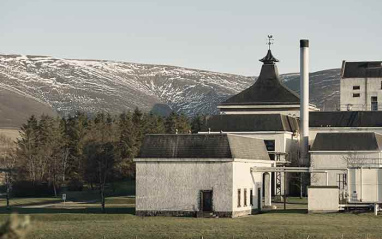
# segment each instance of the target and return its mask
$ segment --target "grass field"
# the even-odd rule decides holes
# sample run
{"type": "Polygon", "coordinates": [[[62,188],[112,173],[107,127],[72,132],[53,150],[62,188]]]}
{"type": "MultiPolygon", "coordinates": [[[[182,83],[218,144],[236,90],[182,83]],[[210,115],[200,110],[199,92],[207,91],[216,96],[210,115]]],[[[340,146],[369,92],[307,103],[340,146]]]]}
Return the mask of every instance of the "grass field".
{"type": "MultiPolygon", "coordinates": [[[[382,216],[377,217],[370,213],[306,214],[306,200],[290,199],[291,204],[286,205],[291,209],[286,211],[280,210],[271,211],[266,213],[240,218],[231,219],[227,218],[211,219],[162,217],[148,217],[142,218],[134,215],[134,198],[126,196],[120,197],[108,197],[107,202],[107,214],[102,214],[98,203],[84,203],[78,202],[68,203],[64,206],[60,204],[45,208],[31,207],[23,207],[23,205],[38,205],[39,201],[43,203],[53,203],[46,198],[38,199],[23,199],[13,200],[13,210],[21,214],[27,214],[31,215],[33,226],[28,238],[48,238],[52,239],[77,238],[85,239],[90,238],[174,238],[222,238],[312,238],[382,238],[382,216]]],[[[3,206],[0,210],[0,219],[3,223],[9,215],[3,206]]]]}
{"type": "MultiPolygon", "coordinates": [[[[108,214],[86,213],[52,213],[40,211],[32,214],[33,227],[28,238],[153,238],[202,238],[244,238],[309,238],[344,238],[381,238],[382,217],[376,217],[371,214],[307,214],[296,211],[288,213],[268,213],[233,219],[207,219],[185,218],[156,217],[140,218],[128,213],[114,211],[108,214]]],[[[8,215],[1,215],[0,217],[3,222],[8,215]]]]}
{"type": "Polygon", "coordinates": [[[17,128],[0,128],[0,134],[2,134],[9,138],[13,139],[11,140],[15,140],[20,136],[19,132],[19,129],[17,128]]]}

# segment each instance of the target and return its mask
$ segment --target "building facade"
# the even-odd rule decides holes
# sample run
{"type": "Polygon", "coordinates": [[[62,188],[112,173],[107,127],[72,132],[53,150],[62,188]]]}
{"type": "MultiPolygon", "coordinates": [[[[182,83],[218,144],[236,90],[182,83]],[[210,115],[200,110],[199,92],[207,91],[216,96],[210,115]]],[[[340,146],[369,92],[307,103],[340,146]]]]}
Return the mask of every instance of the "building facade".
{"type": "Polygon", "coordinates": [[[312,145],[318,133],[325,133],[364,132],[372,132],[382,134],[382,111],[344,111],[326,112],[322,111],[320,112],[310,112],[309,128],[310,130],[309,137],[310,145],[312,145]]]}
{"type": "MultiPolygon", "coordinates": [[[[271,160],[274,161],[277,166],[298,165],[303,166],[298,161],[299,157],[298,153],[298,135],[299,123],[297,118],[285,115],[280,113],[278,114],[247,114],[243,115],[235,114],[207,116],[203,125],[203,126],[199,134],[220,134],[221,132],[261,139],[263,140],[271,160]]],[[[272,196],[282,196],[284,193],[284,186],[288,194],[289,193],[289,189],[288,185],[284,185],[284,175],[281,173],[271,173],[272,183],[272,187],[271,188],[272,196]]]]}
{"type": "Polygon", "coordinates": [[[340,198],[345,201],[350,199],[349,186],[349,169],[359,168],[382,167],[382,135],[371,132],[337,132],[335,133],[318,133],[313,144],[310,152],[311,162],[311,167],[316,170],[324,169],[324,172],[311,174],[311,186],[336,186],[339,188],[340,198]]]}
{"type": "Polygon", "coordinates": [[[270,177],[265,177],[267,182],[263,182],[263,173],[251,173],[251,167],[271,167],[276,165],[270,160],[262,140],[227,134],[219,134],[217,135],[147,135],[144,140],[139,158],[135,159],[136,165],[136,214],[142,216],[164,215],[169,216],[201,216],[236,217],[253,213],[262,207],[261,195],[265,193],[266,197],[265,203],[270,205],[270,177]]]}
{"type": "Polygon", "coordinates": [[[364,62],[349,62],[343,61],[341,72],[340,89],[340,111],[375,111],[382,110],[382,61],[364,62]]]}

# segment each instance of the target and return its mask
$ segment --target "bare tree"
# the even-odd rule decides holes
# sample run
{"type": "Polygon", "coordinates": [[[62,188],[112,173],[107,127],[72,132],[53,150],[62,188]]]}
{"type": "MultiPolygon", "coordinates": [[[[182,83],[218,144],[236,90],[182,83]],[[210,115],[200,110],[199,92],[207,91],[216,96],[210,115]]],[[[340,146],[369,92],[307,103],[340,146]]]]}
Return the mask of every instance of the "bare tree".
{"type": "MultiPolygon", "coordinates": [[[[291,147],[289,152],[287,156],[287,160],[290,161],[291,166],[300,167],[305,167],[309,166],[309,162],[306,162],[302,160],[300,156],[299,145],[295,142],[291,147]]],[[[304,189],[309,182],[309,178],[308,180],[309,175],[302,173],[291,173],[290,176],[291,184],[297,188],[298,188],[300,198],[302,198],[304,194],[304,189]]]]}
{"type": "Polygon", "coordinates": [[[0,134],[0,167],[3,171],[4,178],[4,182],[6,187],[6,197],[7,209],[11,208],[9,203],[10,197],[10,192],[12,187],[13,177],[13,173],[12,175],[15,165],[15,158],[16,160],[15,154],[14,156],[16,145],[15,147],[15,142],[12,141],[12,139],[2,134],[0,134]]]}
{"type": "Polygon", "coordinates": [[[343,159],[343,160],[346,164],[347,168],[355,168],[378,163],[374,161],[379,160],[377,159],[366,158],[365,155],[361,155],[355,152],[351,152],[353,153],[349,153],[341,158],[343,159]]]}
{"type": "Polygon", "coordinates": [[[105,143],[89,142],[85,147],[86,166],[88,169],[88,173],[93,175],[90,177],[95,177],[97,180],[100,193],[102,212],[105,212],[105,188],[106,184],[111,177],[114,168],[117,162],[114,152],[115,150],[113,143],[105,143]]]}

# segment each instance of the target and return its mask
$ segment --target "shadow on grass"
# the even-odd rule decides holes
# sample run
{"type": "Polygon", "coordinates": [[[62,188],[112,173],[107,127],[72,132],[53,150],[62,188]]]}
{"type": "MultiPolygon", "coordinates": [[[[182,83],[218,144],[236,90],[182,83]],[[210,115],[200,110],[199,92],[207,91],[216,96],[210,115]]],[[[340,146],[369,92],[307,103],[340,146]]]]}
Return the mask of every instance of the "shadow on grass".
{"type": "Polygon", "coordinates": [[[57,214],[61,213],[76,214],[124,214],[130,214],[135,215],[135,208],[133,207],[125,207],[117,208],[119,207],[114,207],[108,208],[106,205],[106,212],[104,213],[101,210],[101,208],[77,208],[73,209],[53,208],[24,208],[14,207],[9,210],[8,211],[5,207],[0,208],[0,214],[8,214],[12,213],[25,214],[57,214]]]}
{"type": "Polygon", "coordinates": [[[285,210],[281,209],[277,209],[275,210],[263,211],[260,213],[264,214],[268,213],[273,214],[307,214],[308,212],[308,210],[306,209],[287,209],[285,210]]]}
{"type": "MultiPolygon", "coordinates": [[[[46,200],[46,201],[33,202],[29,203],[21,203],[14,207],[23,206],[36,206],[50,204],[57,204],[63,202],[59,200],[54,201],[50,200],[46,200]]],[[[11,207],[12,205],[12,200],[11,202],[11,207]]]]}

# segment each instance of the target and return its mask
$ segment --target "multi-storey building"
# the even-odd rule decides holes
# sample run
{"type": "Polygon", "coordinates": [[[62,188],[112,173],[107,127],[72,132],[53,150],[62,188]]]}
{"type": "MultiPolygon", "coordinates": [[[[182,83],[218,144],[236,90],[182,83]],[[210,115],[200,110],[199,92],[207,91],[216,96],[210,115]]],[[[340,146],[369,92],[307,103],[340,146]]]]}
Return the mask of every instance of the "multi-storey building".
{"type": "Polygon", "coordinates": [[[343,61],[341,73],[340,88],[340,111],[375,111],[382,110],[382,61],[356,62],[349,62],[343,61]]]}

